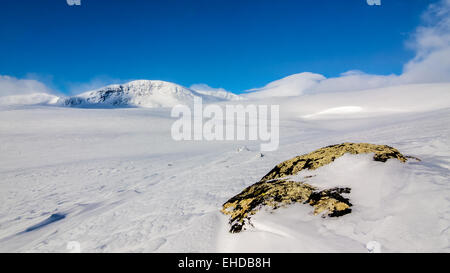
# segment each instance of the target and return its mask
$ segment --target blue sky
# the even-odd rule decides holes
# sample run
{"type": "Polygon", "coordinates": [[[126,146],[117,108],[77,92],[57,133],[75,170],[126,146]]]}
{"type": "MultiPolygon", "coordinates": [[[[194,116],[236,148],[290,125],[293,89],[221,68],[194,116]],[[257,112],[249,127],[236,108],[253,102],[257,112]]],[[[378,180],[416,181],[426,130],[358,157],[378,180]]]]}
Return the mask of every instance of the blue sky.
{"type": "Polygon", "coordinates": [[[66,93],[88,89],[94,86],[136,79],[156,79],[170,81],[186,86],[202,83],[236,92],[263,86],[269,82],[296,73],[307,71],[333,77],[349,70],[360,70],[368,73],[385,75],[393,73],[400,74],[404,64],[413,58],[416,53],[405,45],[421,21],[420,15],[432,1],[422,0],[381,0],[382,6],[368,6],[365,0],[307,0],[303,1],[225,0],[169,0],[153,1],[121,0],[81,0],[81,6],[68,6],[65,0],[6,0],[1,2],[0,31],[0,75],[7,75],[19,78],[33,78],[44,82],[52,88],[66,93]]]}

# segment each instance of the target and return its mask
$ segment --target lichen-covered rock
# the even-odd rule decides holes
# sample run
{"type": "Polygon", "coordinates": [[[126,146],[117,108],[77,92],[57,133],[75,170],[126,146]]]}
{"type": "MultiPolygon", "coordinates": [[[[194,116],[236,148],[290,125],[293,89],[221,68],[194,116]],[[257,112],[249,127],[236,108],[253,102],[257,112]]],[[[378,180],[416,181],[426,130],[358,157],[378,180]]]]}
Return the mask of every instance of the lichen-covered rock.
{"type": "Polygon", "coordinates": [[[343,143],[341,144],[333,145],[318,149],[310,153],[292,158],[279,164],[261,179],[261,181],[266,181],[297,174],[299,172],[304,169],[313,170],[330,163],[347,153],[354,154],[361,154],[374,153],[373,159],[376,161],[386,162],[388,159],[393,158],[397,159],[403,162],[407,161],[406,157],[404,156],[396,149],[386,145],[380,145],[365,143],[343,143]]]}
{"type": "Polygon", "coordinates": [[[308,203],[314,207],[314,215],[320,214],[323,212],[328,212],[328,216],[335,217],[342,216],[351,212],[350,208],[352,205],[348,198],[343,197],[341,194],[346,193],[346,194],[350,193],[351,189],[349,188],[334,188],[316,192],[318,191],[312,192],[308,199],[308,203]]]}
{"type": "Polygon", "coordinates": [[[324,216],[335,217],[342,216],[351,212],[351,204],[348,198],[344,198],[343,194],[350,194],[351,188],[336,188],[320,190],[312,185],[306,183],[289,180],[288,176],[296,175],[300,171],[305,169],[312,170],[332,162],[337,158],[342,156],[347,153],[353,154],[374,153],[373,160],[384,162],[391,158],[395,158],[402,162],[406,162],[407,158],[396,149],[386,145],[379,145],[364,143],[343,143],[322,148],[308,154],[302,155],[280,163],[267,174],[258,182],[246,188],[242,192],[228,200],[223,206],[222,212],[230,217],[231,233],[240,232],[244,227],[246,223],[250,223],[250,219],[261,207],[265,206],[274,209],[294,203],[301,203],[308,204],[314,207],[314,215],[321,214],[324,216]]]}
{"type": "Polygon", "coordinates": [[[351,212],[349,200],[341,196],[341,193],[347,193],[351,190],[347,188],[343,189],[337,188],[328,190],[320,191],[316,188],[306,183],[286,180],[276,180],[274,181],[264,181],[256,183],[245,189],[239,194],[233,197],[224,204],[222,211],[225,214],[230,215],[230,223],[231,227],[230,232],[234,233],[239,232],[243,229],[245,223],[249,221],[251,216],[256,213],[260,207],[265,206],[275,209],[297,202],[302,203],[307,203],[315,207],[314,214],[318,214],[328,210],[328,216],[340,216],[345,214],[351,212]]]}

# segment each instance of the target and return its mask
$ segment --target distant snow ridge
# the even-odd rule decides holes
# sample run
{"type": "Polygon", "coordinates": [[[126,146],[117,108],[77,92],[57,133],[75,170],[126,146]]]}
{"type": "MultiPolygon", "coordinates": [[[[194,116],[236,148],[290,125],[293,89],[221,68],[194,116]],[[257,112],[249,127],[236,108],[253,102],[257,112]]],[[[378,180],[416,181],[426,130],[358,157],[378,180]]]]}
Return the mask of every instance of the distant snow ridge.
{"type": "Polygon", "coordinates": [[[221,90],[196,90],[194,91],[203,95],[214,97],[220,99],[220,100],[233,101],[245,100],[245,98],[241,96],[237,95],[227,91],[221,90]]]}
{"type": "Polygon", "coordinates": [[[52,105],[57,104],[60,99],[59,97],[54,95],[43,93],[33,93],[31,94],[13,95],[0,97],[0,105],[7,105],[11,106],[16,105],[52,105]]]}
{"type": "Polygon", "coordinates": [[[62,99],[62,104],[66,106],[81,107],[119,107],[136,106],[152,108],[161,107],[172,107],[178,104],[191,104],[195,97],[201,97],[205,103],[231,100],[235,100],[235,96],[239,96],[226,92],[222,92],[219,94],[211,94],[211,92],[201,93],[170,82],[155,80],[138,80],[123,84],[110,85],[97,90],[87,92],[68,98],[62,99]]]}

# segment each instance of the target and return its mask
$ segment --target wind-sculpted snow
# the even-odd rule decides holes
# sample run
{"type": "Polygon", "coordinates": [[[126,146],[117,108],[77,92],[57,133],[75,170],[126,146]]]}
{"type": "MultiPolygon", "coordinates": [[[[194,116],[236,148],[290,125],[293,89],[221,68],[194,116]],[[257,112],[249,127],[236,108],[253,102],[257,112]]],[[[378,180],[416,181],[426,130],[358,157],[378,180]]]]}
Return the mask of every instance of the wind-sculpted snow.
{"type": "MultiPolygon", "coordinates": [[[[348,94],[315,95],[270,101],[280,105],[280,142],[278,150],[261,154],[259,141],[174,141],[171,137],[171,126],[176,119],[170,117],[170,109],[156,108],[79,109],[75,107],[22,106],[0,106],[0,252],[68,252],[68,242],[78,241],[83,252],[367,252],[366,243],[376,241],[384,252],[448,252],[450,233],[450,184],[450,106],[445,85],[423,85],[413,87],[348,94]],[[272,210],[261,210],[253,216],[248,231],[237,234],[229,234],[229,217],[219,212],[223,204],[230,198],[253,184],[280,162],[332,144],[346,142],[384,144],[421,159],[374,161],[373,154],[345,154],[316,169],[303,169],[294,178],[320,189],[350,188],[351,193],[339,193],[351,203],[352,212],[341,217],[318,217],[310,205],[298,203],[272,210]],[[303,117],[329,109],[346,106],[362,107],[362,111],[342,114],[333,113],[307,118],[303,117]],[[49,222],[52,214],[65,215],[63,219],[49,222]],[[36,225],[40,227],[27,232],[23,231],[36,225]]],[[[259,103],[248,100],[237,103],[259,103]]]]}
{"type": "Polygon", "coordinates": [[[65,215],[63,214],[55,213],[57,214],[52,214],[50,217],[43,221],[26,229],[24,232],[30,232],[44,227],[48,225],[57,221],[59,221],[65,218],[65,215]]]}

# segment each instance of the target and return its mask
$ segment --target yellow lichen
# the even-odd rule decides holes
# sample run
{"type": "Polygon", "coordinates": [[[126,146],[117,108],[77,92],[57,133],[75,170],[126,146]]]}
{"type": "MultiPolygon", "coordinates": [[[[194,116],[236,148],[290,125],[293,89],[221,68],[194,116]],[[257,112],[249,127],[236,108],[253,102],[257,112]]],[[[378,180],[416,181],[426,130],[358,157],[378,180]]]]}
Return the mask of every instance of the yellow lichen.
{"type": "Polygon", "coordinates": [[[386,145],[379,145],[364,143],[343,143],[322,148],[308,154],[302,155],[280,163],[267,174],[258,182],[246,188],[242,192],[228,200],[223,206],[222,213],[230,216],[231,232],[238,232],[243,229],[245,222],[249,221],[251,215],[255,214],[260,207],[265,206],[274,209],[297,202],[306,203],[314,207],[314,215],[321,214],[332,217],[342,216],[351,212],[349,199],[341,195],[350,193],[351,188],[336,188],[321,190],[304,182],[299,182],[287,180],[287,176],[295,175],[302,170],[306,169],[313,170],[330,163],[347,153],[353,154],[374,153],[373,159],[377,161],[385,162],[392,157],[402,162],[406,162],[407,158],[396,149],[386,145]]]}
{"type": "Polygon", "coordinates": [[[302,203],[308,203],[316,208],[315,213],[321,213],[328,210],[328,215],[333,216],[339,211],[347,211],[351,204],[339,194],[345,190],[335,189],[324,191],[319,191],[314,187],[306,183],[286,180],[277,180],[268,182],[259,182],[247,188],[239,194],[227,201],[223,206],[222,213],[230,216],[231,232],[240,232],[246,220],[249,220],[251,215],[255,214],[258,209],[262,206],[269,207],[275,209],[297,202],[302,203]]]}
{"type": "Polygon", "coordinates": [[[325,197],[313,205],[314,207],[314,215],[320,214],[327,211],[333,213],[336,211],[343,211],[350,208],[351,207],[347,204],[343,202],[341,202],[333,198],[325,197]]]}
{"type": "Polygon", "coordinates": [[[354,154],[361,154],[374,153],[374,160],[385,162],[390,158],[394,158],[406,163],[407,158],[396,149],[386,145],[380,145],[365,143],[343,143],[341,144],[333,145],[318,149],[310,153],[292,158],[279,164],[261,179],[261,181],[266,181],[296,174],[302,170],[306,169],[313,170],[330,163],[347,153],[354,154]]]}

